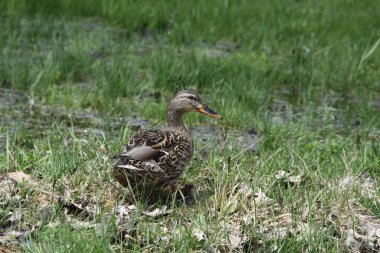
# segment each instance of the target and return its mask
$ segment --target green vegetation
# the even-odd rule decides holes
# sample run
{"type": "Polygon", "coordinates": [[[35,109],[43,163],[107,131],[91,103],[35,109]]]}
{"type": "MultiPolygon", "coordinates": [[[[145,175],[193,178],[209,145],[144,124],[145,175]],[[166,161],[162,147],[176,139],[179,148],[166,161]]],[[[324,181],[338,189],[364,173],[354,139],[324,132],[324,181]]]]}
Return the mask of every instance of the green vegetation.
{"type": "Polygon", "coordinates": [[[219,252],[272,252],[319,252],[374,251],[380,248],[380,94],[380,2],[369,0],[358,1],[344,0],[318,1],[277,0],[267,1],[209,1],[35,0],[2,0],[0,6],[0,177],[15,171],[22,171],[31,176],[32,183],[21,183],[8,191],[0,182],[0,240],[17,249],[29,252],[47,252],[53,247],[59,252],[121,252],[125,251],[168,252],[204,251],[219,252]],[[143,199],[131,203],[128,191],[120,190],[109,169],[112,163],[111,157],[122,149],[123,144],[136,129],[128,122],[135,117],[149,119],[154,127],[163,127],[167,102],[176,92],[186,88],[196,89],[224,118],[220,122],[194,113],[186,118],[187,125],[204,129],[213,124],[219,135],[205,141],[195,138],[196,155],[181,181],[181,185],[194,184],[196,202],[192,205],[157,200],[155,204],[143,199]],[[244,141],[249,131],[257,130],[259,139],[251,151],[244,141]],[[146,212],[165,206],[169,212],[155,216],[146,212]],[[122,222],[117,206],[131,206],[122,222]],[[22,236],[9,235],[10,231],[21,232],[22,236]],[[11,222],[17,212],[22,218],[11,222]]]}

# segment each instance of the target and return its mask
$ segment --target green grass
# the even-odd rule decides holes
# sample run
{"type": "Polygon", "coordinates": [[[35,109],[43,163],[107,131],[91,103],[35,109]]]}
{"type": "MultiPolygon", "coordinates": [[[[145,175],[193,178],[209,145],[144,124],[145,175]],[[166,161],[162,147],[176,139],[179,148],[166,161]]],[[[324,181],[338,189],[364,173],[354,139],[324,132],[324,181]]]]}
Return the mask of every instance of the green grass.
{"type": "Polygon", "coordinates": [[[54,247],[57,252],[121,252],[125,251],[180,252],[193,251],[256,252],[339,252],[354,251],[355,247],[347,245],[348,230],[353,229],[363,237],[356,238],[362,251],[369,249],[366,224],[380,225],[379,195],[380,159],[380,72],[380,4],[371,0],[297,1],[140,1],[7,0],[0,3],[0,175],[19,170],[31,175],[38,186],[19,185],[12,198],[0,197],[0,233],[10,230],[27,231],[37,228],[26,238],[18,240],[17,248],[29,252],[45,252],[54,247]],[[196,138],[196,155],[181,181],[183,185],[189,183],[195,186],[195,204],[190,206],[171,202],[166,204],[172,213],[154,218],[144,215],[145,210],[163,206],[163,200],[153,204],[144,198],[132,203],[128,198],[128,191],[120,192],[111,184],[117,184],[110,174],[111,158],[136,130],[127,124],[126,118],[141,117],[151,120],[153,127],[163,127],[167,103],[176,92],[186,88],[196,89],[210,106],[225,117],[219,122],[199,115],[187,115],[187,126],[203,126],[212,124],[227,130],[227,143],[208,140],[206,145],[196,138]],[[68,201],[99,209],[89,217],[74,213],[56,198],[68,192],[72,192],[68,201]],[[256,153],[249,150],[231,132],[238,131],[243,138],[252,127],[261,135],[256,153]],[[126,224],[118,222],[113,207],[136,204],[126,224]],[[22,212],[22,220],[10,225],[7,219],[16,212],[22,212]],[[263,203],[260,193],[271,199],[263,203]],[[278,176],[281,171],[289,173],[282,178],[278,176]],[[302,176],[299,182],[290,176],[302,176]],[[87,223],[76,227],[77,222],[87,223]]]}

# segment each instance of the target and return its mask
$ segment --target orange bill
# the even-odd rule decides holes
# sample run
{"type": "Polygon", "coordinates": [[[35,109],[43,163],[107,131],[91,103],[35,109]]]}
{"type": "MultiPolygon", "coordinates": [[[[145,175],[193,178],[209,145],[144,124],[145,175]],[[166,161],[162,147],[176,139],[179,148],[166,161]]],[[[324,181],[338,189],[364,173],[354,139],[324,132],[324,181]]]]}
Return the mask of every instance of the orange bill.
{"type": "Polygon", "coordinates": [[[215,118],[220,119],[222,118],[222,116],[218,114],[218,113],[214,111],[206,105],[202,105],[198,110],[198,112],[202,113],[215,118]]]}

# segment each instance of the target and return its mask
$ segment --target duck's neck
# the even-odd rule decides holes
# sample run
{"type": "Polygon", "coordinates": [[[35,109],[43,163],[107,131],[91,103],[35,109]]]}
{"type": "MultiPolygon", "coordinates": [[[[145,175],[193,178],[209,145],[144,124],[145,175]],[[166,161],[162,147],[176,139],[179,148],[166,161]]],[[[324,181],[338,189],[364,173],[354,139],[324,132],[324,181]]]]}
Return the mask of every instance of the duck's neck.
{"type": "Polygon", "coordinates": [[[167,114],[167,122],[168,128],[174,129],[183,130],[187,131],[184,125],[182,117],[183,115],[183,113],[178,111],[171,108],[169,108],[167,114]]]}

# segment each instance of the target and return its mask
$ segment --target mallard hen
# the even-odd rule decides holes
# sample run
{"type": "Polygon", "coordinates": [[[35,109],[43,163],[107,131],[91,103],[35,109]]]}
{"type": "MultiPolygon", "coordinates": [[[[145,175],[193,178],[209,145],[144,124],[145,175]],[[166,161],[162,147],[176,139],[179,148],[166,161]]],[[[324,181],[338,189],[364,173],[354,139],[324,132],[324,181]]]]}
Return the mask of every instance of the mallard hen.
{"type": "Polygon", "coordinates": [[[193,91],[181,91],[169,102],[167,113],[167,126],[163,131],[154,130],[142,131],[133,136],[126,145],[124,150],[121,154],[117,156],[117,161],[113,168],[113,174],[120,184],[128,188],[128,183],[133,188],[139,185],[143,185],[147,189],[162,189],[168,187],[175,187],[176,183],[181,176],[184,170],[186,165],[191,159],[193,155],[193,142],[190,134],[183,123],[183,115],[188,112],[195,111],[205,114],[218,119],[222,117],[202,102],[198,94],[193,91]]]}

